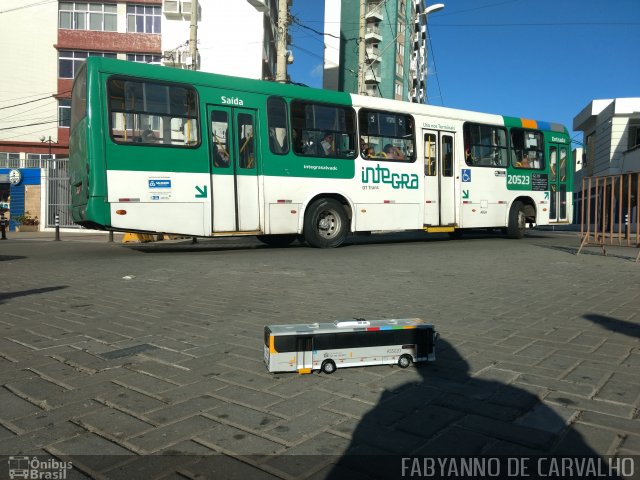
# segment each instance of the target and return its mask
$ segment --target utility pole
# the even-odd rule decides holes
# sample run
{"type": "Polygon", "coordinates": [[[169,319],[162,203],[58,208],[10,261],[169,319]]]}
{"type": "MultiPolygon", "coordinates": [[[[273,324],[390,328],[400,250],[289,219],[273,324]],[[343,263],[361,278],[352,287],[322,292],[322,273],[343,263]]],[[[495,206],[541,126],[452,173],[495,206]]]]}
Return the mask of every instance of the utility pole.
{"type": "Polygon", "coordinates": [[[276,81],[280,83],[287,83],[287,46],[288,24],[288,0],[278,0],[278,31],[276,72],[276,81]]]}
{"type": "Polygon", "coordinates": [[[189,41],[189,45],[191,60],[191,70],[197,70],[197,24],[198,0],[192,0],[191,5],[190,35],[189,41]]]}
{"type": "Polygon", "coordinates": [[[366,36],[365,21],[366,0],[360,0],[360,9],[359,40],[359,51],[358,62],[359,66],[358,75],[358,94],[363,95],[365,94],[366,49],[365,34],[366,36]]]}

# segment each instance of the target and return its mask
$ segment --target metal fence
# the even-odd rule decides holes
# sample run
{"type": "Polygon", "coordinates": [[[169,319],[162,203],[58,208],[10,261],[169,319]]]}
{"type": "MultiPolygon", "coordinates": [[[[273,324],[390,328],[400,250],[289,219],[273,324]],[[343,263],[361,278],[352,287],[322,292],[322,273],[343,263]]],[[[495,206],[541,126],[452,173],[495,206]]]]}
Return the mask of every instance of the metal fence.
{"type": "Polygon", "coordinates": [[[59,226],[65,228],[81,228],[73,222],[70,209],[71,199],[71,188],[69,182],[68,158],[55,158],[47,161],[46,169],[47,173],[47,198],[46,227],[55,227],[56,214],[59,216],[59,226]]]}
{"type": "MultiPolygon", "coordinates": [[[[583,178],[582,187],[578,200],[581,216],[581,244],[578,255],[584,246],[593,245],[599,246],[606,256],[606,245],[617,246],[640,247],[640,209],[637,202],[640,197],[640,173],[628,173],[616,175],[583,178]]],[[[636,263],[640,259],[639,251],[636,263]]]]}

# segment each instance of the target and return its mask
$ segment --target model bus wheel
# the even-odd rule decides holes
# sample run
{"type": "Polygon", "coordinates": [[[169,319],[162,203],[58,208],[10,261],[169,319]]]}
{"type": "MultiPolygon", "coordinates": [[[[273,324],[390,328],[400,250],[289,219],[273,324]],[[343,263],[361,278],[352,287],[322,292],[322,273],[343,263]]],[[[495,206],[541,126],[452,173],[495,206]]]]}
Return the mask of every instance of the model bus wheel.
{"type": "Polygon", "coordinates": [[[285,247],[289,245],[296,240],[298,236],[295,234],[283,234],[279,235],[260,235],[256,238],[261,242],[267,245],[274,247],[285,247]]]}
{"type": "Polygon", "coordinates": [[[336,371],[336,366],[334,362],[330,360],[326,360],[328,361],[323,362],[321,369],[326,374],[331,374],[336,371]]]}
{"type": "Polygon", "coordinates": [[[401,368],[407,368],[411,363],[411,357],[408,355],[403,355],[399,358],[398,362],[398,366],[401,368]]]}
{"type": "Polygon", "coordinates": [[[307,210],[304,223],[304,236],[306,241],[310,246],[318,248],[332,248],[341,245],[347,237],[349,226],[348,219],[342,204],[336,200],[331,198],[325,198],[312,203],[307,210]]]}
{"type": "Polygon", "coordinates": [[[507,238],[520,239],[524,237],[526,225],[526,218],[523,204],[519,201],[515,201],[512,205],[511,209],[509,213],[509,218],[507,230],[507,238]]]}

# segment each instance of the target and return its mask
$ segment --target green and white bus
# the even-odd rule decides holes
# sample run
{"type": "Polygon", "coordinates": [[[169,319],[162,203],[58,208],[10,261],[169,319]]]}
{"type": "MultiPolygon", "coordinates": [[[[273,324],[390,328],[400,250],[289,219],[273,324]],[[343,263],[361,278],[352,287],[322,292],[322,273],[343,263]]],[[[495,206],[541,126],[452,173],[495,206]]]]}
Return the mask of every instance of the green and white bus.
{"type": "Polygon", "coordinates": [[[337,368],[391,364],[406,368],[414,362],[435,361],[435,345],[438,335],[435,331],[433,325],[419,318],[405,319],[375,320],[370,321],[358,319],[327,323],[276,325],[266,326],[264,332],[264,360],[269,372],[281,372],[296,371],[300,373],[310,373],[316,369],[328,374],[333,373],[337,368]]]}
{"type": "Polygon", "coordinates": [[[501,228],[511,238],[522,238],[527,224],[567,223],[572,216],[572,177],[570,140],[566,128],[557,124],[344,93],[94,57],[89,57],[79,72],[73,85],[70,142],[70,161],[73,221],[97,229],[204,236],[255,235],[267,244],[287,245],[298,237],[314,247],[337,247],[352,233],[422,230],[455,234],[473,228],[501,228]]]}

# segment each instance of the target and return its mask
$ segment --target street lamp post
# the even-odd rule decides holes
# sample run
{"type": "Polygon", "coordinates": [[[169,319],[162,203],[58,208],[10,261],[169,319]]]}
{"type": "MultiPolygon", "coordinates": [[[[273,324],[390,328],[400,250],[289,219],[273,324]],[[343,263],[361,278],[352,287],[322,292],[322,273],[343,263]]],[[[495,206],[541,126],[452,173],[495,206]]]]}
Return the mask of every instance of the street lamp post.
{"type": "Polygon", "coordinates": [[[427,19],[429,14],[442,10],[446,5],[442,3],[438,3],[427,7],[423,13],[426,37],[425,40],[425,54],[424,63],[425,67],[424,82],[424,99],[425,103],[428,103],[427,87],[428,65],[428,38],[429,34],[428,29],[428,21],[427,19]]]}
{"type": "Polygon", "coordinates": [[[52,144],[57,144],[58,142],[52,140],[51,136],[48,136],[48,140],[46,137],[42,136],[41,135],[40,140],[43,143],[48,143],[49,150],[48,157],[49,161],[52,157],[52,144]]]}

